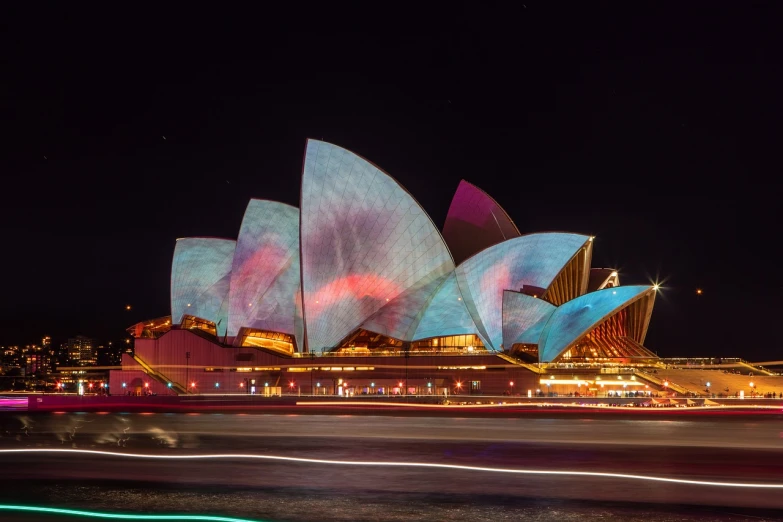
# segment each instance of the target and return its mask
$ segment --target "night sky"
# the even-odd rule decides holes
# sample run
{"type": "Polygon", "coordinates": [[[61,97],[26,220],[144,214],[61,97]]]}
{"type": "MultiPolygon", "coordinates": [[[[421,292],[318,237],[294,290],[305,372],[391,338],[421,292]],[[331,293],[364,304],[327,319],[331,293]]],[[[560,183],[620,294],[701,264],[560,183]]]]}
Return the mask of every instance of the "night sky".
{"type": "Polygon", "coordinates": [[[374,162],[408,188],[441,228],[454,190],[463,178],[486,190],[506,209],[522,232],[567,231],[596,235],[593,267],[618,267],[622,284],[663,282],[645,345],[662,356],[738,356],[757,361],[783,358],[777,327],[782,321],[780,256],[781,140],[783,81],[783,3],[702,2],[685,9],[679,2],[559,4],[530,1],[509,5],[376,3],[353,9],[291,3],[291,10],[209,10],[145,11],[109,4],[82,10],[70,3],[23,12],[4,4],[0,11],[1,253],[0,345],[33,342],[48,333],[58,342],[79,333],[102,339],[120,338],[131,323],[169,314],[169,274],[175,238],[190,236],[236,237],[248,198],[267,198],[297,205],[305,141],[308,136],[338,144],[374,162]]]}

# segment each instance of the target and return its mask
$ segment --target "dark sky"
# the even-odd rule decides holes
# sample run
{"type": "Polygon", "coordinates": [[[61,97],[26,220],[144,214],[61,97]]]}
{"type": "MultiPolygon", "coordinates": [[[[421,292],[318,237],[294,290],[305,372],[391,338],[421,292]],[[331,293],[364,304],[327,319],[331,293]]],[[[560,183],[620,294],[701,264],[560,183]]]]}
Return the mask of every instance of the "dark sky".
{"type": "Polygon", "coordinates": [[[441,227],[456,184],[464,178],[487,190],[507,210],[523,233],[560,230],[596,235],[593,266],[618,267],[624,284],[664,281],[645,345],[662,355],[726,355],[758,360],[783,357],[775,327],[781,320],[780,222],[783,68],[782,3],[719,2],[559,3],[528,1],[514,5],[484,3],[368,3],[364,8],[291,2],[291,10],[160,10],[110,4],[81,9],[70,3],[23,12],[4,4],[0,13],[0,77],[2,285],[0,304],[0,344],[31,342],[46,333],[58,340],[80,333],[103,339],[116,338],[133,322],[168,314],[169,268],[176,238],[194,235],[236,237],[248,198],[268,198],[298,205],[302,157],[307,136],[333,142],[368,158],[403,183],[441,227]]]}

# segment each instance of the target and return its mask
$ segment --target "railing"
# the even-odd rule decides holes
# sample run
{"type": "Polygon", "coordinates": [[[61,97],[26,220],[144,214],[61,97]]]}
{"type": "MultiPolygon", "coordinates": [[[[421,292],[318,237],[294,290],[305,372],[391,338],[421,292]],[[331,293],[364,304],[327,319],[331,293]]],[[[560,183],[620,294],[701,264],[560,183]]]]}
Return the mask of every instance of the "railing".
{"type": "Polygon", "coordinates": [[[526,368],[531,371],[535,373],[540,374],[546,371],[538,365],[525,362],[518,359],[505,353],[500,352],[496,354],[502,359],[513,364],[521,366],[526,368]]]}
{"type": "Polygon", "coordinates": [[[682,369],[714,369],[743,367],[756,372],[772,376],[780,374],[762,367],[762,363],[753,363],[740,358],[714,357],[716,358],[672,358],[660,359],[665,365],[673,367],[685,367],[682,369]]]}
{"type": "Polygon", "coordinates": [[[663,388],[668,389],[681,394],[689,394],[693,392],[677,384],[671,382],[665,379],[663,379],[655,375],[640,371],[633,371],[634,375],[663,388]]]}
{"type": "Polygon", "coordinates": [[[186,388],[179,383],[174,382],[161,373],[154,369],[144,361],[141,357],[134,355],[133,358],[144,370],[148,375],[162,384],[166,385],[171,384],[171,387],[179,394],[187,394],[186,388]]]}

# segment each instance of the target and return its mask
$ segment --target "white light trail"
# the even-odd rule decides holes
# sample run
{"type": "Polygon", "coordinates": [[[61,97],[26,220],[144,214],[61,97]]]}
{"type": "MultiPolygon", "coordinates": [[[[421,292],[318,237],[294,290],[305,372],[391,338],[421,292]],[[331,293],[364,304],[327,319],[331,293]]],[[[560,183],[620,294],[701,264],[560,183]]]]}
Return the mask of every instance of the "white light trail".
{"type": "Polygon", "coordinates": [[[165,455],[72,449],[1,449],[0,455],[15,454],[64,454],[156,460],[203,460],[207,459],[238,460],[255,460],[278,461],[341,466],[419,468],[528,475],[540,475],[574,477],[590,477],[626,479],[697,486],[706,486],[740,488],[783,489],[783,484],[707,481],[634,474],[568,470],[542,470],[520,469],[419,462],[391,462],[349,461],[255,454],[209,454],[165,455]]]}

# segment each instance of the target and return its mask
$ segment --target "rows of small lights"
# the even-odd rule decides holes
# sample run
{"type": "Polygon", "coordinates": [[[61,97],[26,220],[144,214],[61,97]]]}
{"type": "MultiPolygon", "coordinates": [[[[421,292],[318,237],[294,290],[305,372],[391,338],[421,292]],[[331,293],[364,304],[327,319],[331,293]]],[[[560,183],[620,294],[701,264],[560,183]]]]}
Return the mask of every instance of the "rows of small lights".
{"type": "MultiPolygon", "coordinates": [[[[422,468],[528,475],[571,476],[625,479],[687,485],[763,489],[783,489],[783,483],[774,484],[768,483],[726,482],[702,480],[681,479],[669,477],[621,473],[563,470],[522,469],[421,462],[406,462],[350,461],[258,454],[206,454],[172,455],[133,453],[76,449],[57,449],[27,448],[25,449],[1,449],[0,454],[28,454],[49,453],[160,460],[260,460],[344,466],[377,467],[422,468]]],[[[237,521],[241,519],[219,518],[198,518],[190,516],[191,520],[237,521]]],[[[119,515],[105,518],[121,518],[119,515]]],[[[178,520],[173,517],[167,520],[178,520]]],[[[166,520],[164,517],[156,520],[166,520]]]]}
{"type": "MultiPolygon", "coordinates": [[[[59,382],[56,383],[56,389],[61,390],[65,388],[65,383],[59,382]]],[[[98,388],[102,388],[106,389],[109,387],[108,383],[101,382],[98,387],[98,388]]],[[[87,384],[89,389],[93,389],[95,384],[91,382],[87,384]]],[[[124,386],[125,382],[124,384],[123,382],[123,388],[124,386]]]]}
{"type": "MultiPolygon", "coordinates": [[[[348,382],[341,378],[338,381],[338,387],[348,388],[348,382]]],[[[294,381],[288,381],[288,387],[294,389],[298,384],[294,381]]],[[[457,381],[454,385],[456,389],[461,389],[463,385],[462,381],[457,381]]],[[[197,388],[197,382],[190,382],[190,388],[195,389],[197,388]]],[[[245,388],[245,383],[241,382],[237,384],[241,388],[245,388]]],[[[404,388],[404,382],[399,382],[397,387],[404,388]]],[[[220,388],[220,383],[215,381],[214,386],[216,388],[220,388]]],[[[168,382],[166,387],[172,388],[174,383],[168,382]]],[[[143,387],[149,388],[150,384],[149,382],[145,382],[143,387]]],[[[316,383],[317,388],[322,388],[321,381],[316,383]]],[[[122,388],[127,388],[127,382],[122,382],[122,388]]],[[[370,384],[371,389],[376,387],[375,381],[370,384]]],[[[432,383],[428,382],[426,387],[431,388],[432,387],[432,383]]],[[[263,387],[269,387],[269,382],[265,382],[263,387]]],[[[513,380],[509,384],[512,388],[514,385],[513,380]]],[[[104,387],[108,388],[108,384],[105,384],[104,387]]],[[[90,388],[92,388],[92,384],[90,384],[90,388]]]]}

